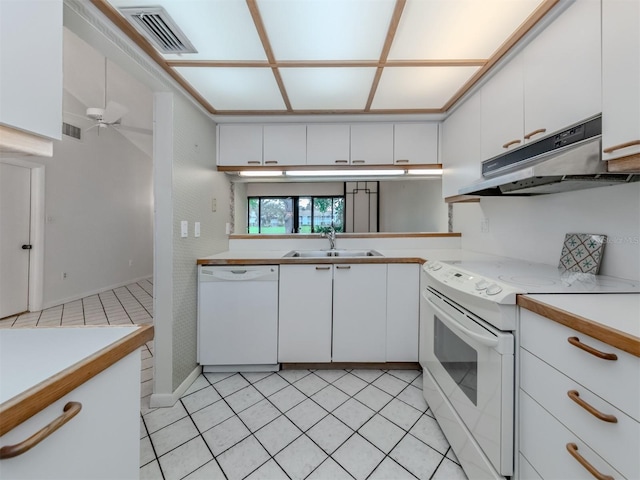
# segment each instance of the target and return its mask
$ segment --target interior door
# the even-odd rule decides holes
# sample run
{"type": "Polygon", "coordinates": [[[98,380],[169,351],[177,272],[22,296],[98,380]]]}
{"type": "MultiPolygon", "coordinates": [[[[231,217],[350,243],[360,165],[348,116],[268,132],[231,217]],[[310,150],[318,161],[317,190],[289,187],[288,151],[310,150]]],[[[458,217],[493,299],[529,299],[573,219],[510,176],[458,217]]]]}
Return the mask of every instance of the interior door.
{"type": "Polygon", "coordinates": [[[0,319],[28,310],[28,293],[30,250],[22,247],[30,245],[31,172],[29,168],[0,163],[0,319]]]}

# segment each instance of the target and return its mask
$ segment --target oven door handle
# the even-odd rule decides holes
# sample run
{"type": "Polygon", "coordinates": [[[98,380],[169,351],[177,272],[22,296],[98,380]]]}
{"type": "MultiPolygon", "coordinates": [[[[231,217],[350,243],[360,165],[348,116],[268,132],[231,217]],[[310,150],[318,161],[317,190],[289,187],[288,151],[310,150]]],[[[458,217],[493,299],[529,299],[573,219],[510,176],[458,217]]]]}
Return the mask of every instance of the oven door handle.
{"type": "Polygon", "coordinates": [[[487,336],[476,333],[466,327],[458,322],[456,320],[434,303],[431,296],[423,292],[424,297],[435,311],[441,315],[440,320],[447,324],[451,328],[466,336],[474,339],[484,345],[495,348],[499,345],[498,338],[491,336],[487,336]]]}

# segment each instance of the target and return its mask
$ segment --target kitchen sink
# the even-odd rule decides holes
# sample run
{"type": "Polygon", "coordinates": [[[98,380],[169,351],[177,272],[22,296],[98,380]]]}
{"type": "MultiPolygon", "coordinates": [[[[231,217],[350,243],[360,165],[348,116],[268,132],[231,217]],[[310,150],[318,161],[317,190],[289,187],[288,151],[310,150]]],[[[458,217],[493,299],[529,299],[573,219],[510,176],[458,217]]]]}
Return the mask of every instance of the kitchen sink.
{"type": "Polygon", "coordinates": [[[316,258],[323,257],[356,257],[377,256],[381,256],[383,255],[374,250],[360,250],[338,249],[333,249],[331,250],[293,250],[284,255],[284,257],[316,258]]]}

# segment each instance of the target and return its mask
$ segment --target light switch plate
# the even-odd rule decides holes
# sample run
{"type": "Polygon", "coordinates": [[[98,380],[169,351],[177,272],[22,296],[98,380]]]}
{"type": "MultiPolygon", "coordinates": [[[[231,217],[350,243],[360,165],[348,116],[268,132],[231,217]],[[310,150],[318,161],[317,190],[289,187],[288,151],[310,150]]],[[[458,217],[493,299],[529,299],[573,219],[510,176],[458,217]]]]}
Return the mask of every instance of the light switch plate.
{"type": "Polygon", "coordinates": [[[194,225],[194,237],[200,237],[201,222],[195,222],[194,225]]]}
{"type": "Polygon", "coordinates": [[[181,221],[181,237],[184,238],[188,237],[188,221],[181,221]]]}

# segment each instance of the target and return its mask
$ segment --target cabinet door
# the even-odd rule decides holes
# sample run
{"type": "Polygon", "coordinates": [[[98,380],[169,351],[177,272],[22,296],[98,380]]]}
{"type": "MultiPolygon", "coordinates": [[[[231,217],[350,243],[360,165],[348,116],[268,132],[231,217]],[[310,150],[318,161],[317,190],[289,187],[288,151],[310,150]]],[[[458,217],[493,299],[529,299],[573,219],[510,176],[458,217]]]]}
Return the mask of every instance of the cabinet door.
{"type": "Polygon", "coordinates": [[[417,123],[415,124],[394,124],[394,139],[393,143],[394,149],[394,164],[431,164],[438,163],[438,123],[417,123]]]}
{"type": "Polygon", "coordinates": [[[351,165],[364,165],[389,164],[393,163],[393,124],[360,124],[351,126],[351,165]]]}
{"type": "Polygon", "coordinates": [[[279,308],[278,362],[331,362],[332,282],[333,265],[280,265],[279,308]]]}
{"type": "Polygon", "coordinates": [[[307,126],[307,164],[312,165],[348,165],[350,160],[350,130],[349,125],[339,124],[316,124],[307,126]]]}
{"type": "Polygon", "coordinates": [[[0,123],[53,139],[61,139],[63,76],[63,0],[42,0],[38,1],[0,1],[0,70],[2,77],[0,84],[0,123]]]}
{"type": "Polygon", "coordinates": [[[306,165],[306,125],[265,125],[263,128],[263,143],[264,149],[263,153],[264,165],[306,165]]]}
{"type": "Polygon", "coordinates": [[[481,174],[480,162],[481,102],[480,94],[475,94],[465,102],[447,118],[443,125],[443,137],[442,160],[443,168],[442,189],[444,198],[458,195],[458,189],[481,179],[481,174]]]}
{"type": "Polygon", "coordinates": [[[574,3],[532,41],[523,52],[525,65],[524,78],[525,119],[524,124],[525,140],[536,140],[601,112],[601,53],[600,0],[581,0],[574,3]]]}
{"type": "Polygon", "coordinates": [[[233,166],[257,166],[262,165],[263,154],[263,127],[260,125],[226,125],[224,124],[219,126],[218,135],[219,148],[218,165],[233,166]]]}
{"type": "Polygon", "coordinates": [[[492,77],[481,89],[482,106],[481,153],[482,160],[488,159],[522,145],[524,124],[524,94],[522,57],[518,56],[513,59],[492,77]]]}
{"type": "Polygon", "coordinates": [[[384,362],[386,358],[386,283],[387,264],[339,264],[334,266],[333,327],[333,350],[332,361],[337,362],[384,362]]]}
{"type": "Polygon", "coordinates": [[[640,153],[640,2],[633,0],[603,0],[602,9],[602,58],[603,132],[602,142],[603,150],[603,161],[640,153]],[[637,143],[627,147],[623,145],[637,143]]]}
{"type": "Polygon", "coordinates": [[[386,361],[391,362],[418,362],[419,304],[419,264],[387,264],[387,315],[386,338],[386,361]]]}

